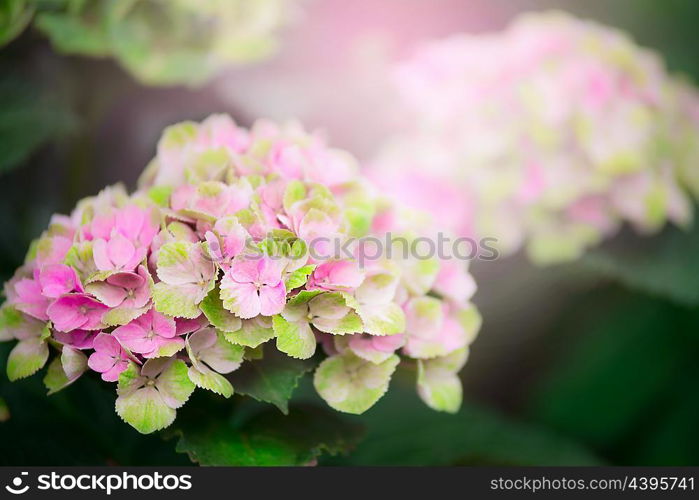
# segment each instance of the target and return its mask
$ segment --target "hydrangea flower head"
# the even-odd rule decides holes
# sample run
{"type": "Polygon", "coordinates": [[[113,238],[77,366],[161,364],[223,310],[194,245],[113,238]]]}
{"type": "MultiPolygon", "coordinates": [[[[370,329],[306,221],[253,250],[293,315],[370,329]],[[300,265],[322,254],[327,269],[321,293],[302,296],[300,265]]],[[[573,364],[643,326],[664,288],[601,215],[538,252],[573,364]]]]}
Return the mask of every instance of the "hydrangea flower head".
{"type": "Polygon", "coordinates": [[[699,144],[696,114],[698,98],[690,87],[669,76],[657,55],[635,45],[624,33],[558,12],[520,16],[502,33],[479,35],[459,35],[422,45],[411,58],[396,66],[396,83],[411,127],[401,133],[378,155],[372,175],[378,184],[404,203],[430,212],[458,236],[496,238],[501,252],[509,254],[524,246],[534,262],[543,263],[572,259],[615,232],[625,221],[644,234],[659,230],[667,221],[683,226],[692,222],[690,194],[697,194],[696,153],[699,144]]]}
{"type": "Polygon", "coordinates": [[[236,125],[230,117],[216,114],[200,123],[186,122],[167,128],[158,144],[157,153],[139,181],[139,189],[131,195],[118,185],[80,202],[70,216],[56,216],[29,253],[27,260],[5,287],[6,302],[0,309],[0,339],[18,341],[10,355],[7,372],[12,380],[34,374],[53,356],[45,382],[51,393],[68,386],[85,373],[94,372],[106,382],[117,382],[116,413],[140,432],[149,433],[169,426],[196,387],[230,398],[236,390],[230,376],[242,365],[277,352],[295,359],[323,358],[313,376],[316,389],[329,405],[343,412],[360,413],[371,407],[387,390],[392,374],[402,359],[421,363],[418,390],[427,404],[439,410],[456,411],[460,403],[459,363],[447,361],[457,352],[465,352],[479,327],[479,319],[470,299],[476,288],[466,270],[455,265],[413,261],[382,255],[367,264],[356,258],[360,237],[392,230],[390,223],[377,224],[382,212],[375,190],[360,176],[358,166],[347,153],[329,148],[320,136],[307,133],[296,124],[282,125],[259,121],[250,131],[236,125]],[[351,251],[343,256],[332,252],[335,243],[347,246],[351,251]]]}

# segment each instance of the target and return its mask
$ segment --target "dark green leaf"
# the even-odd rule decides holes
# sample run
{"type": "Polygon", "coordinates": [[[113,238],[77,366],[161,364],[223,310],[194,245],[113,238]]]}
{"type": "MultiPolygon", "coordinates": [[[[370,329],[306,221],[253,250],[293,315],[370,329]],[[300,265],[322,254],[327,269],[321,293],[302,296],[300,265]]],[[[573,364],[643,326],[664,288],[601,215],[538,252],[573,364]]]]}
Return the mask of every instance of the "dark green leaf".
{"type": "Polygon", "coordinates": [[[611,456],[618,455],[617,449],[628,448],[628,443],[647,437],[672,399],[671,389],[689,376],[691,366],[696,365],[699,316],[696,310],[690,310],[647,296],[597,290],[590,298],[578,302],[566,315],[568,319],[555,331],[555,336],[565,342],[556,365],[533,398],[530,415],[538,421],[558,431],[587,443],[611,456]]]}
{"type": "Polygon", "coordinates": [[[345,452],[352,448],[361,437],[361,431],[358,426],[349,424],[335,411],[308,406],[295,407],[286,416],[270,410],[254,416],[241,424],[224,419],[191,420],[187,423],[175,423],[179,437],[176,450],[188,454],[191,460],[202,465],[239,466],[288,466],[313,464],[316,458],[323,452],[333,455],[345,452]]]}
{"type": "Polygon", "coordinates": [[[259,401],[271,403],[278,407],[284,414],[288,413],[288,402],[301,377],[313,368],[313,362],[309,360],[300,360],[292,358],[274,349],[266,349],[262,359],[245,363],[228,377],[234,387],[235,393],[249,396],[259,401]]]}
{"type": "Polygon", "coordinates": [[[699,305],[699,265],[699,225],[695,224],[693,229],[685,231],[672,227],[653,237],[630,235],[626,238],[617,239],[598,249],[590,251],[581,261],[584,266],[605,276],[618,281],[630,288],[661,296],[682,304],[691,305],[699,305]]]}
{"type": "MultiPolygon", "coordinates": [[[[186,465],[188,461],[172,449],[172,444],[155,435],[143,436],[119,419],[114,410],[114,404],[116,397],[114,385],[106,383],[93,373],[82,377],[72,385],[59,393],[47,397],[41,374],[15,382],[9,382],[5,376],[0,376],[0,398],[5,402],[0,407],[0,439],[3,451],[0,455],[0,465],[25,466],[50,465],[54,466],[87,465],[186,465]]],[[[4,342],[0,347],[0,370],[3,374],[9,350],[12,346],[4,342]]]]}

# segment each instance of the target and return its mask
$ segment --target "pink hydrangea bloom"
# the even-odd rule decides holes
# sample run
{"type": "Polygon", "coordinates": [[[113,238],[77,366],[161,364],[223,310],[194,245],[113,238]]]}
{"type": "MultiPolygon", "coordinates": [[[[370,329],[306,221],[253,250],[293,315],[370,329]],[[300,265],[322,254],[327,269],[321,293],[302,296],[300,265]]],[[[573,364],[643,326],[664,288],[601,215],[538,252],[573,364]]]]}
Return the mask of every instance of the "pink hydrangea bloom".
{"type": "Polygon", "coordinates": [[[88,366],[93,370],[100,373],[103,380],[110,382],[117,381],[120,374],[127,368],[129,360],[128,356],[116,338],[111,335],[104,333],[100,333],[94,340],[93,346],[95,350],[88,359],[88,366]]]}
{"type": "Polygon", "coordinates": [[[267,316],[278,314],[283,310],[285,303],[286,288],[282,279],[281,264],[265,255],[258,258],[244,258],[233,262],[231,268],[224,276],[221,282],[221,289],[224,300],[230,303],[231,310],[241,318],[246,319],[252,318],[260,314],[267,316]]]}
{"type": "Polygon", "coordinates": [[[177,335],[176,325],[174,320],[151,309],[150,311],[129,323],[115,329],[112,334],[121,344],[132,352],[142,354],[146,358],[159,357],[163,352],[172,353],[184,348],[184,340],[177,335]]]}
{"type": "Polygon", "coordinates": [[[47,310],[48,317],[56,330],[64,332],[69,332],[76,329],[91,330],[97,330],[103,328],[102,319],[103,315],[109,308],[97,300],[85,294],[67,294],[59,298],[50,305],[47,310]]]}
{"type": "Polygon", "coordinates": [[[499,251],[507,255],[524,247],[532,260],[541,264],[577,258],[584,250],[613,235],[624,222],[643,233],[657,231],[669,221],[683,227],[692,221],[690,194],[699,195],[699,176],[687,174],[694,168],[699,142],[699,121],[690,113],[699,103],[698,92],[669,74],[658,55],[634,44],[628,36],[620,31],[562,13],[524,14],[502,32],[479,35],[457,35],[419,45],[414,54],[395,67],[395,85],[403,104],[403,122],[409,125],[384,146],[373,162],[370,175],[398,203],[431,213],[435,222],[460,237],[496,238],[499,251]]]}
{"type": "MultiPolygon", "coordinates": [[[[350,155],[327,147],[320,135],[308,134],[297,126],[260,122],[248,131],[224,116],[213,116],[201,124],[188,122],[168,128],[160,141],[157,155],[141,177],[139,190],[130,195],[118,185],[80,201],[70,216],[54,216],[47,231],[35,243],[25,263],[4,286],[7,302],[0,309],[0,340],[17,340],[7,365],[10,380],[30,376],[51,359],[46,384],[52,393],[74,382],[88,368],[101,374],[103,381],[118,382],[115,408],[119,416],[140,432],[148,433],[168,426],[196,386],[229,398],[235,389],[224,375],[255,361],[262,346],[266,357],[273,348],[295,359],[312,359],[320,342],[327,355],[313,377],[319,393],[333,408],[355,414],[367,410],[382,395],[401,356],[423,360],[425,353],[412,347],[426,334],[439,342],[439,351],[429,344],[433,356],[471,341],[452,334],[450,318],[466,307],[473,287],[464,268],[446,267],[438,277],[436,268],[407,263],[387,255],[361,266],[358,258],[332,256],[336,243],[352,243],[352,237],[371,234],[381,213],[392,212],[394,228],[418,226],[380,199],[363,178],[350,155]],[[433,301],[440,312],[449,307],[448,317],[423,329],[413,321],[411,305],[420,300],[433,301]]],[[[438,393],[419,386],[420,394],[438,393]]],[[[418,321],[423,309],[415,308],[418,321]]]]}

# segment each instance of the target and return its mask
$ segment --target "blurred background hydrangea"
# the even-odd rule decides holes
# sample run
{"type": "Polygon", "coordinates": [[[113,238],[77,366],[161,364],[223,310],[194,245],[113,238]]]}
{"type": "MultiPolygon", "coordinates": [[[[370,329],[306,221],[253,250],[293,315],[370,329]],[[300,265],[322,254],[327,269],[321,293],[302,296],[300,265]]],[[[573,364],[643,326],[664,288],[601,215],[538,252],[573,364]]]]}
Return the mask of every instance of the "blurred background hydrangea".
{"type": "MultiPolygon", "coordinates": [[[[0,144],[0,278],[7,279],[22,260],[29,241],[45,227],[52,212],[67,212],[79,199],[117,181],[134,188],[138,174],[152,157],[159,133],[167,124],[226,111],[244,126],[258,118],[297,119],[310,129],[322,129],[334,146],[348,149],[368,164],[395,133],[406,128],[389,69],[412,56],[421,44],[455,35],[500,32],[524,12],[555,9],[625,31],[640,46],[655,51],[670,73],[682,75],[688,85],[699,81],[699,37],[695,28],[699,5],[691,0],[612,2],[601,0],[354,0],[161,2],[156,0],[96,1],[0,0],[0,144]]],[[[533,266],[521,251],[492,262],[473,261],[471,268],[480,286],[474,300],[484,316],[484,326],[462,375],[465,389],[463,410],[455,416],[436,414],[422,408],[412,390],[413,372],[399,376],[387,398],[365,415],[348,420],[366,428],[365,438],[352,454],[320,463],[365,464],[697,464],[699,460],[699,399],[695,395],[699,374],[699,229],[686,223],[685,228],[663,227],[655,236],[639,236],[627,229],[575,260],[543,269],[533,266]]],[[[88,380],[78,382],[84,387],[46,398],[40,380],[29,379],[11,385],[0,375],[0,437],[15,453],[3,455],[3,464],[149,464],[188,463],[169,440],[137,436],[113,416],[112,395],[88,380]],[[145,438],[150,453],[142,453],[145,438]]],[[[315,403],[309,386],[300,387],[297,398],[300,403],[315,403]]],[[[4,344],[0,359],[5,360],[10,346],[4,344]]],[[[457,208],[447,211],[459,221],[457,208]]],[[[694,210],[690,202],[685,223],[694,210]]]]}

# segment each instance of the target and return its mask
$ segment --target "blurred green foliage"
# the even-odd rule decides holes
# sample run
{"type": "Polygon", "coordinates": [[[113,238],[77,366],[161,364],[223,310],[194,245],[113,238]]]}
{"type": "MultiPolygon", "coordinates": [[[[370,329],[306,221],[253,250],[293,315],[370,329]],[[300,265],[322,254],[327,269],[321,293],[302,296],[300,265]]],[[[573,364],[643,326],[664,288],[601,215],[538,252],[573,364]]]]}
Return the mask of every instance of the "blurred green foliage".
{"type": "Polygon", "coordinates": [[[436,465],[442,466],[467,465],[597,465],[604,463],[583,446],[557,432],[553,432],[541,425],[533,425],[505,418],[467,401],[456,415],[450,415],[436,412],[421,404],[406,380],[392,382],[391,389],[376,406],[360,417],[355,417],[367,430],[366,438],[360,442],[356,450],[346,456],[327,460],[332,465],[392,465],[403,466],[436,465]]]}
{"type": "Polygon", "coordinates": [[[61,135],[65,136],[76,127],[76,118],[64,101],[49,91],[9,71],[0,73],[0,175],[6,170],[20,165],[35,151],[47,143],[51,139],[61,135]]]}
{"type": "MultiPolygon", "coordinates": [[[[564,315],[554,335],[558,338],[559,347],[557,361],[531,399],[529,411],[530,417],[556,431],[586,444],[613,463],[641,465],[686,465],[699,463],[699,403],[695,390],[699,382],[699,309],[683,307],[658,298],[610,287],[579,298],[564,315]]],[[[557,342],[551,335],[550,342],[557,342]]]]}

